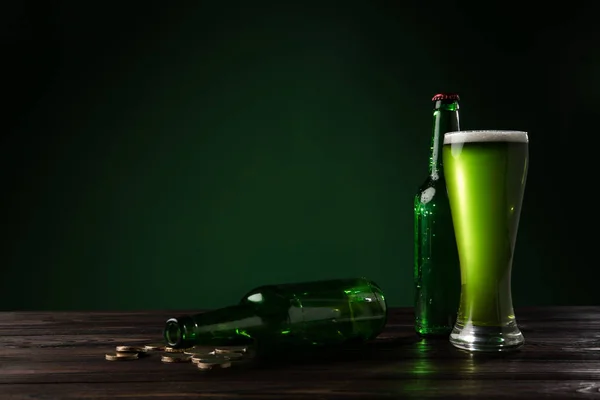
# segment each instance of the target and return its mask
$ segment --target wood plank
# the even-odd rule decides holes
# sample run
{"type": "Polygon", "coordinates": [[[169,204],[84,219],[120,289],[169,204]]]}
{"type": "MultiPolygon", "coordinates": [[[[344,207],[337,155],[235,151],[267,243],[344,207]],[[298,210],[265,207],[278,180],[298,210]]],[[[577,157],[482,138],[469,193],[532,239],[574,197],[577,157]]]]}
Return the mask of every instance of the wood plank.
{"type": "MultiPolygon", "coordinates": [[[[0,336],[62,335],[84,333],[96,333],[100,334],[116,332],[122,333],[161,331],[166,320],[170,317],[196,311],[183,311],[130,312],[121,313],[115,312],[64,312],[52,313],[48,312],[0,313],[0,336]]],[[[552,308],[553,311],[524,309],[517,318],[521,329],[525,332],[565,332],[586,331],[600,331],[600,307],[578,307],[574,310],[566,310],[562,308],[552,308]],[[578,314],[577,309],[582,309],[578,314]]],[[[412,313],[407,310],[391,310],[387,331],[412,330],[412,313]]]]}
{"type": "MultiPolygon", "coordinates": [[[[319,353],[314,355],[351,361],[355,359],[393,360],[414,359],[440,359],[474,357],[481,359],[490,359],[511,358],[525,360],[593,360],[600,359],[600,341],[596,339],[574,341],[570,340],[562,340],[558,343],[548,343],[547,341],[530,339],[520,351],[515,353],[502,353],[490,355],[473,355],[454,348],[448,341],[443,339],[433,340],[423,340],[411,335],[392,339],[377,340],[373,343],[359,348],[348,348],[329,355],[323,355],[319,353]]],[[[64,343],[61,338],[54,342],[42,337],[44,345],[30,345],[21,343],[17,346],[7,345],[0,350],[0,362],[19,362],[33,360],[39,363],[46,362],[54,362],[73,361],[81,358],[102,357],[107,353],[114,351],[116,345],[144,345],[153,341],[127,337],[121,340],[111,336],[103,338],[98,338],[94,335],[82,336],[70,336],[64,343]]]]}
{"type": "Polygon", "coordinates": [[[99,383],[55,384],[42,384],[36,385],[18,384],[2,385],[0,389],[5,397],[15,400],[48,399],[105,399],[124,398],[132,400],[139,399],[233,399],[304,400],[309,398],[317,400],[335,400],[350,399],[354,400],[425,399],[463,400],[467,398],[483,398],[487,400],[523,398],[540,399],[587,399],[600,397],[600,382],[595,381],[513,380],[496,381],[492,380],[440,380],[434,381],[419,378],[400,381],[387,381],[374,384],[365,381],[331,380],[327,382],[307,382],[300,386],[291,380],[278,382],[231,382],[225,385],[221,380],[204,379],[193,382],[163,381],[148,383],[126,382],[107,385],[99,383]]]}
{"type": "MultiPolygon", "coordinates": [[[[293,379],[297,382],[334,379],[363,379],[366,371],[371,380],[400,380],[418,376],[436,379],[515,379],[537,380],[550,379],[564,380],[581,379],[600,380],[600,362],[597,351],[590,356],[590,352],[569,353],[567,358],[527,358],[520,354],[477,357],[472,357],[467,353],[449,348],[434,355],[417,351],[409,355],[407,351],[393,352],[388,351],[332,354],[328,356],[281,359],[275,362],[254,365],[248,364],[229,369],[226,376],[230,380],[293,379]]],[[[198,380],[198,373],[193,364],[163,364],[155,354],[135,361],[112,362],[104,360],[104,352],[87,351],[77,355],[62,348],[61,352],[56,351],[54,361],[50,352],[37,357],[34,351],[28,354],[4,355],[0,360],[0,383],[103,382],[141,382],[165,379],[172,380],[198,380]]]]}
{"type": "MultiPolygon", "coordinates": [[[[37,340],[33,337],[68,336],[84,334],[104,336],[117,335],[122,336],[143,334],[145,336],[150,335],[161,336],[165,320],[161,320],[143,324],[133,325],[116,322],[104,325],[72,324],[68,326],[60,326],[56,325],[47,327],[25,328],[16,325],[11,328],[0,328],[0,341],[8,340],[12,337],[21,337],[28,341],[37,340]]],[[[600,321],[583,324],[569,323],[553,323],[550,328],[548,324],[535,324],[529,323],[518,325],[526,337],[547,337],[578,338],[582,335],[593,334],[600,332],[600,321]]],[[[412,332],[412,326],[389,324],[383,334],[388,336],[406,332],[412,332]]]]}
{"type": "Polygon", "coordinates": [[[486,365],[475,368],[455,362],[446,363],[425,367],[413,361],[409,362],[376,366],[375,364],[360,363],[353,368],[335,368],[325,365],[312,365],[304,368],[250,369],[234,368],[206,373],[199,371],[192,365],[162,365],[151,368],[140,368],[133,362],[119,362],[119,366],[109,367],[96,363],[90,363],[83,367],[79,363],[64,364],[52,367],[25,365],[1,369],[0,384],[99,383],[112,384],[127,382],[151,383],[159,381],[174,382],[220,381],[223,386],[262,383],[266,386],[283,382],[292,381],[299,388],[319,381],[328,382],[339,380],[363,381],[371,385],[379,385],[386,381],[395,382],[421,378],[433,381],[444,380],[513,381],[517,380],[600,381],[600,364],[596,363],[591,364],[566,362],[549,367],[547,362],[537,362],[499,365],[486,365]]]}
{"type": "MultiPolygon", "coordinates": [[[[201,310],[187,309],[189,310],[150,310],[128,311],[8,311],[0,312],[0,326],[6,323],[29,321],[35,322],[41,320],[78,320],[87,321],[91,318],[99,320],[105,320],[110,319],[123,320],[145,318],[165,317],[196,312],[201,312],[201,310]]],[[[600,306],[554,306],[550,307],[516,307],[517,320],[533,318],[537,321],[550,320],[596,320],[600,310],[600,306]]],[[[402,320],[413,315],[413,309],[407,307],[389,308],[390,319],[394,320],[398,318],[402,320]]]]}

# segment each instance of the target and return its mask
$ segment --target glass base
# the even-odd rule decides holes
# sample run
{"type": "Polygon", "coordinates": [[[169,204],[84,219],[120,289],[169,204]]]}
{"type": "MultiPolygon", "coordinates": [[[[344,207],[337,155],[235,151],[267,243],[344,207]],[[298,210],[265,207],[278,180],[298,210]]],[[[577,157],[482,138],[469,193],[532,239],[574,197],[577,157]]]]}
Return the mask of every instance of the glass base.
{"type": "Polygon", "coordinates": [[[469,323],[462,325],[457,322],[450,336],[450,341],[452,345],[460,349],[476,352],[499,352],[512,351],[516,350],[524,344],[524,338],[516,323],[513,321],[507,325],[502,327],[480,326],[475,326],[469,323]]]}

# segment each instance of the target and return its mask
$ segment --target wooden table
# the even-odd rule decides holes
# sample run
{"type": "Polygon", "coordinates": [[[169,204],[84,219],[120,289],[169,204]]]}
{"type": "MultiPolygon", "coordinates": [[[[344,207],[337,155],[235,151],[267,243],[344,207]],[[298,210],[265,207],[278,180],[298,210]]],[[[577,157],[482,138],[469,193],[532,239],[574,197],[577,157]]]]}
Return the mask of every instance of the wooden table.
{"type": "Polygon", "coordinates": [[[445,340],[419,340],[413,332],[411,309],[393,309],[385,332],[375,342],[364,347],[318,358],[286,361],[281,363],[235,366],[231,368],[206,372],[200,371],[191,364],[165,364],[153,355],[138,360],[111,362],[104,359],[105,353],[114,351],[115,345],[157,342],[166,318],[182,312],[0,312],[0,399],[97,399],[101,398],[202,399],[365,399],[462,399],[474,397],[483,399],[600,398],[600,307],[517,308],[517,319],[527,341],[522,350],[513,354],[475,355],[455,349],[445,340]]]}

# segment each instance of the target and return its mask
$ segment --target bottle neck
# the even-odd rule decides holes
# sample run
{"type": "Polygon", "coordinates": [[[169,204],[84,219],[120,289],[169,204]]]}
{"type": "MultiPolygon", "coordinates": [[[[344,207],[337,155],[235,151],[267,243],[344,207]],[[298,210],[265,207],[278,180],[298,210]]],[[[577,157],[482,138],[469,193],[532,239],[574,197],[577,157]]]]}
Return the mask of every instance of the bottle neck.
{"type": "Polygon", "coordinates": [[[256,307],[251,304],[240,304],[233,306],[227,307],[194,315],[187,315],[169,319],[164,330],[164,338],[167,345],[176,348],[187,348],[199,343],[204,343],[208,345],[217,344],[247,343],[251,342],[251,338],[245,333],[245,329],[262,325],[262,319],[256,314],[256,307]]]}
{"type": "Polygon", "coordinates": [[[443,175],[442,150],[445,132],[457,131],[460,130],[459,117],[459,106],[458,101],[437,101],[433,113],[433,126],[429,170],[430,178],[437,179],[443,175]]]}

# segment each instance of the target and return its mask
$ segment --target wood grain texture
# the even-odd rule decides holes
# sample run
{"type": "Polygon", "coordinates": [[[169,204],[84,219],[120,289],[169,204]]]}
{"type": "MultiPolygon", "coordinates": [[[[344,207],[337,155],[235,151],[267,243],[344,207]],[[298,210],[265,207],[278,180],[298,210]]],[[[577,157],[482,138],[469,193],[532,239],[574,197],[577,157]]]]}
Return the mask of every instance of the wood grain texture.
{"type": "Polygon", "coordinates": [[[160,341],[162,327],[168,317],[187,311],[110,312],[0,312],[0,399],[148,399],[312,399],[457,399],[474,398],[497,399],[571,399],[600,398],[600,307],[548,307],[517,309],[517,319],[527,341],[522,350],[514,353],[488,355],[472,354],[455,349],[445,340],[419,340],[413,330],[412,309],[392,309],[385,332],[375,341],[367,345],[328,353],[288,355],[276,362],[241,365],[222,370],[202,372],[190,364],[163,364],[155,354],[135,361],[110,362],[103,359],[118,344],[141,344],[160,341]]]}

